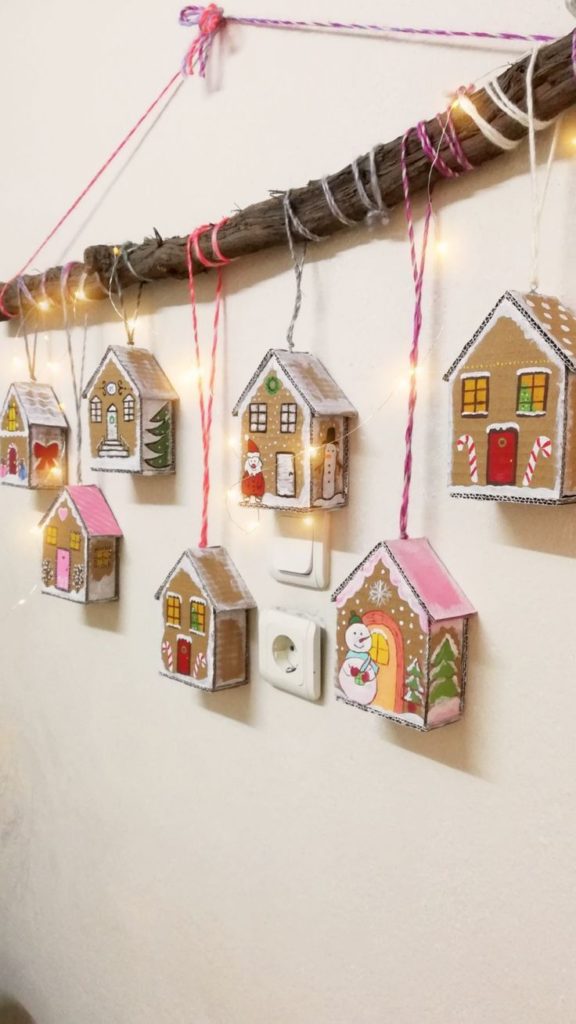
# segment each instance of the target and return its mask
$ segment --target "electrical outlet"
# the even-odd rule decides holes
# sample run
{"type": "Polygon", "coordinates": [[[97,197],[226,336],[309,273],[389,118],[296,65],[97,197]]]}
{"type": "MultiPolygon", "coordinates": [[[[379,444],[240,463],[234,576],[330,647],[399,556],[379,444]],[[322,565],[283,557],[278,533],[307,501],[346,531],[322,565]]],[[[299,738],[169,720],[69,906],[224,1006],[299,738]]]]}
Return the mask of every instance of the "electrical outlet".
{"type": "Polygon", "coordinates": [[[319,700],[321,693],[321,629],[313,620],[277,609],[268,609],[259,613],[259,652],[260,674],[275,687],[311,701],[319,700]]]}

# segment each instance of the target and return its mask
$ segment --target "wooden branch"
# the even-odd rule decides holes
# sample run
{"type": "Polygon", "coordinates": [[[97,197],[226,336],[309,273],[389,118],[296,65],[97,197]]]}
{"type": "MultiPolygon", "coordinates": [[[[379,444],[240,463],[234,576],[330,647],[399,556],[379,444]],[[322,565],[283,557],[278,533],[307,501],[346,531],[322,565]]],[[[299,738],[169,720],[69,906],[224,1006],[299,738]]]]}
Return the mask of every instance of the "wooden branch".
{"type": "MultiPolygon", "coordinates": [[[[84,263],[74,263],[69,278],[69,288],[73,291],[82,280],[85,294],[92,299],[105,298],[115,260],[120,287],[125,290],[142,278],[153,281],[186,278],[186,235],[159,241],[156,237],[134,246],[130,243],[129,264],[116,254],[120,244],[91,246],[84,252],[84,263]]],[[[242,258],[275,246],[287,246],[281,197],[276,196],[246,208],[230,218],[219,232],[219,243],[225,255],[233,259],[242,258]]],[[[543,120],[552,119],[576,103],[576,78],[572,64],[572,33],[540,49],[534,72],[535,116],[543,120]]],[[[319,180],[291,191],[292,206],[301,222],[314,233],[327,237],[348,229],[330,214],[319,180]]],[[[403,198],[399,164],[400,142],[400,138],[376,148],[376,168],[383,199],[389,210],[401,203],[403,198]]],[[[475,167],[502,155],[501,151],[487,141],[467,115],[455,106],[453,118],[464,153],[475,167]]],[[[330,185],[338,206],[345,215],[361,223],[366,213],[357,192],[349,165],[330,177],[330,185]]],[[[482,116],[508,137],[518,139],[527,133],[496,106],[481,88],[470,96],[482,116]]],[[[431,166],[414,134],[407,145],[408,172],[412,193],[427,189],[431,166]]],[[[60,299],[61,267],[55,267],[40,275],[27,275],[24,281],[35,302],[47,297],[58,306],[60,299]]],[[[525,78],[529,57],[524,57],[497,77],[504,91],[515,104],[526,110],[525,78]]],[[[18,289],[15,282],[9,282],[3,300],[6,308],[16,315],[19,311],[18,289]]],[[[425,123],[434,148],[438,145],[442,130],[435,118],[425,123]]],[[[362,179],[369,192],[369,156],[365,156],[358,161],[362,179]]],[[[445,141],[440,151],[445,162],[455,169],[454,159],[445,141]]],[[[201,248],[208,258],[214,258],[208,232],[202,239],[201,248]]],[[[29,302],[21,295],[22,308],[26,311],[29,302]]],[[[437,171],[432,171],[432,182],[440,177],[437,171]]]]}

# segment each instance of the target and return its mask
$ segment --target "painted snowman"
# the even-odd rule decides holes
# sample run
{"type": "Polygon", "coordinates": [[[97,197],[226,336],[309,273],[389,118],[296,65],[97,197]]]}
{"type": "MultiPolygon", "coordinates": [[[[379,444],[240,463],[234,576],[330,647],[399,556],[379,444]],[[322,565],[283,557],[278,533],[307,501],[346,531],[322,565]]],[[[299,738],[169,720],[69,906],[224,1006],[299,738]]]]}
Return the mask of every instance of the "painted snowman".
{"type": "Polygon", "coordinates": [[[339,672],[339,683],[346,697],[358,704],[367,705],[373,701],[376,695],[378,667],[370,655],[372,640],[370,631],[358,615],[352,613],[345,637],[348,650],[339,672]]]}

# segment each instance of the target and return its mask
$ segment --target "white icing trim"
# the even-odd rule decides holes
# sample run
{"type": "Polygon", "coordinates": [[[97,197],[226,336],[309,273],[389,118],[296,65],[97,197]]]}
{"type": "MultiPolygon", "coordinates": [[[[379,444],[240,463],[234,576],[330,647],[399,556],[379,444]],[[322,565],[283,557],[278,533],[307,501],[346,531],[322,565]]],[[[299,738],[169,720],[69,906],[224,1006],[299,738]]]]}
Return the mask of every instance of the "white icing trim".
{"type": "Polygon", "coordinates": [[[551,369],[544,367],[525,367],[516,371],[517,376],[519,376],[528,373],[540,373],[551,374],[551,369]]]}
{"type": "Polygon", "coordinates": [[[460,375],[460,379],[471,378],[482,378],[491,376],[491,371],[476,371],[474,372],[465,372],[460,375]]]}
{"type": "Polygon", "coordinates": [[[514,422],[506,422],[502,423],[492,423],[487,425],[485,429],[487,433],[493,430],[504,430],[513,429],[519,432],[520,428],[518,424],[514,422]]]}

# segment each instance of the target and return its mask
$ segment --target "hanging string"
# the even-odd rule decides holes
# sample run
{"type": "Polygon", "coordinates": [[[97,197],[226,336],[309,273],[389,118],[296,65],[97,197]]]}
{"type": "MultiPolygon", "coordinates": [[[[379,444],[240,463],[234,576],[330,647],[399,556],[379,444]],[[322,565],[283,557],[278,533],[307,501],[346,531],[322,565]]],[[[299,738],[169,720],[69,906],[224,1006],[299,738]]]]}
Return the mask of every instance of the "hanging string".
{"type": "Polygon", "coordinates": [[[82,390],[85,368],[85,359],[87,335],[87,314],[85,314],[81,363],[79,374],[77,373],[72,341],[72,333],[69,320],[67,298],[68,280],[73,263],[67,263],[62,269],[60,280],[61,303],[63,313],[64,329],[67,343],[71,380],[75,406],[77,426],[76,453],[76,479],[78,484],[82,484],[82,419],[81,412],[82,390]]]}
{"type": "Polygon", "coordinates": [[[432,210],[431,192],[429,188],[424,219],[424,225],[420,259],[417,257],[413,212],[407,166],[407,141],[413,129],[409,129],[402,138],[400,150],[401,172],[405,214],[408,232],[411,262],[415,293],[412,339],[409,358],[410,368],[408,415],[405,438],[404,483],[399,517],[400,537],[405,540],[408,536],[408,519],[413,458],[412,453],[412,446],[417,395],[417,374],[419,359],[419,343],[422,324],[422,294],[427,247],[432,210]]]}
{"type": "Polygon", "coordinates": [[[21,295],[21,290],[19,286],[18,291],[18,301],[20,320],[20,324],[18,333],[22,332],[24,340],[25,350],[28,368],[29,379],[33,382],[37,381],[36,372],[37,345],[38,335],[38,329],[35,330],[32,346],[30,346],[26,325],[29,314],[24,314],[22,306],[21,295]]]}
{"type": "Polygon", "coordinates": [[[323,240],[322,237],[313,232],[304,225],[294,211],[291,200],[290,191],[283,193],[283,200],[285,213],[289,217],[291,228],[297,232],[300,236],[308,241],[312,241],[319,242],[323,240]]]}
{"type": "Polygon", "coordinates": [[[546,166],[544,182],[541,195],[538,189],[537,160],[536,151],[536,131],[539,126],[548,126],[544,123],[536,120],[534,113],[534,93],[533,80],[538,51],[534,47],[528,66],[526,76],[526,94],[528,121],[528,134],[532,199],[532,257],[530,287],[530,291],[537,291],[539,283],[539,248],[541,220],[559,135],[559,122],[557,122],[552,139],[546,166]]]}
{"type": "Polygon", "coordinates": [[[293,310],[287,333],[287,345],[290,352],[294,351],[294,342],[293,338],[296,323],[300,313],[303,295],[302,290],[302,280],[307,248],[307,242],[302,243],[301,256],[297,254],[292,232],[290,212],[290,202],[289,191],[283,195],[283,206],[286,232],[289,249],[293,264],[296,281],[296,292],[293,310]]]}
{"type": "Polygon", "coordinates": [[[337,204],[333,194],[327,177],[321,178],[321,185],[327,205],[334,218],[344,225],[351,227],[356,227],[358,222],[344,214],[337,204]]]}
{"type": "Polygon", "coordinates": [[[216,361],[219,338],[219,329],[223,290],[223,281],[222,266],[232,261],[223,256],[218,241],[218,231],[228,218],[225,218],[212,228],[212,250],[221,262],[216,262],[205,257],[199,245],[200,236],[208,230],[212,225],[203,225],[195,230],[188,236],[186,248],[189,289],[192,315],[194,351],[201,425],[203,458],[203,473],[201,523],[198,547],[205,548],[208,544],[208,521],[210,490],[210,452],[216,361]],[[205,268],[216,268],[216,288],[210,361],[210,369],[207,389],[208,393],[207,400],[204,390],[197,310],[193,256],[205,268]]]}

